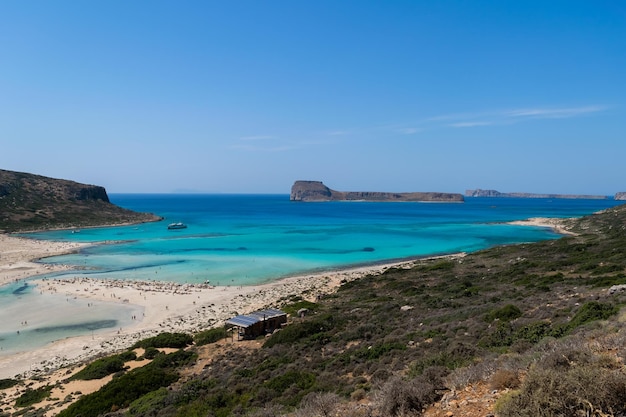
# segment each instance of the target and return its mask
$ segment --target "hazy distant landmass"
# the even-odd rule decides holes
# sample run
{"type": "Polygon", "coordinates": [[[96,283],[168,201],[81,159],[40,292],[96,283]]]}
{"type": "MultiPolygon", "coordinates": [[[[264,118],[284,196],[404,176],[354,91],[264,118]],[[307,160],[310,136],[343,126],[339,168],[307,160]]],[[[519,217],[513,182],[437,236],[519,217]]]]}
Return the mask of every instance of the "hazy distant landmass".
{"type": "Polygon", "coordinates": [[[626,200],[626,192],[619,192],[615,194],[614,199],[617,200],[626,200]]]}
{"type": "Polygon", "coordinates": [[[578,199],[609,199],[609,196],[593,195],[562,194],[548,194],[526,193],[517,192],[509,193],[502,193],[496,190],[472,189],[474,190],[466,190],[465,195],[467,197],[505,197],[522,198],[547,198],[578,199]]]}
{"type": "Polygon", "coordinates": [[[161,220],[161,218],[149,213],[141,213],[128,210],[110,203],[107,193],[104,187],[93,185],[88,185],[67,180],[51,178],[27,173],[0,170],[0,232],[27,231],[58,228],[70,228],[146,222],[161,220]]]}
{"type": "Polygon", "coordinates": [[[403,193],[381,192],[367,192],[363,191],[351,192],[338,191],[330,189],[320,181],[296,181],[291,188],[290,200],[295,201],[378,201],[382,202],[391,201],[436,202],[464,202],[463,194],[434,192],[411,192],[403,193]]]}

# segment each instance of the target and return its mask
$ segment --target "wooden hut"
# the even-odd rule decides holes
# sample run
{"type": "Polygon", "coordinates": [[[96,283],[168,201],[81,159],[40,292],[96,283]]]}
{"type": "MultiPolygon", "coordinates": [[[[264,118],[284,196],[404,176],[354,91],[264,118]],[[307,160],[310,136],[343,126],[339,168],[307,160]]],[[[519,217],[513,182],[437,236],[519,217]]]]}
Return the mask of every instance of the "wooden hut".
{"type": "Polygon", "coordinates": [[[258,311],[245,315],[239,315],[226,321],[226,324],[232,326],[238,330],[238,339],[251,339],[271,333],[275,330],[281,328],[282,324],[287,323],[287,314],[281,310],[275,309],[267,309],[258,311]]]}

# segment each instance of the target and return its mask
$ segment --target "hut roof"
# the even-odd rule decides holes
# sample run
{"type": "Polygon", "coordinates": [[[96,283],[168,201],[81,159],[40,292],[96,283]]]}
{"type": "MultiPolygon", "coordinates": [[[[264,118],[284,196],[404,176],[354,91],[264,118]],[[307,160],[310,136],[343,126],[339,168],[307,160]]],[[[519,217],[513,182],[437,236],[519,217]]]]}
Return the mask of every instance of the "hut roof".
{"type": "Polygon", "coordinates": [[[265,310],[261,310],[245,315],[239,315],[232,318],[226,321],[226,323],[239,327],[247,328],[261,321],[269,319],[286,315],[286,313],[280,310],[276,309],[267,309],[265,310]]]}

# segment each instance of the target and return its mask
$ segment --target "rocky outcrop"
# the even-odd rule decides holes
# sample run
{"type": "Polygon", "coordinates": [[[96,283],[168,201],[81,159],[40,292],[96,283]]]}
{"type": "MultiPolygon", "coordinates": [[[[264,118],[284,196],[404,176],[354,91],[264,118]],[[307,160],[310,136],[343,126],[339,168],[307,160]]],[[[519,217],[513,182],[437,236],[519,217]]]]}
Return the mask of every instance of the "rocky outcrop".
{"type": "Polygon", "coordinates": [[[557,194],[547,194],[525,193],[514,192],[512,193],[502,193],[496,190],[491,190],[475,189],[473,190],[466,190],[465,195],[467,197],[500,197],[507,198],[505,197],[518,198],[547,198],[556,199],[560,198],[565,199],[608,199],[608,196],[592,195],[557,194]]]}
{"type": "Polygon", "coordinates": [[[626,200],[626,192],[619,192],[615,194],[614,199],[617,200],[626,200]]]}
{"type": "Polygon", "coordinates": [[[291,188],[290,201],[377,201],[384,202],[388,201],[441,202],[464,202],[462,194],[431,192],[419,192],[401,193],[379,192],[346,192],[333,190],[329,188],[320,181],[296,181],[291,188]]]}
{"type": "Polygon", "coordinates": [[[325,201],[332,200],[334,191],[327,187],[320,181],[296,181],[292,186],[290,196],[290,201],[325,201]]]}
{"type": "Polygon", "coordinates": [[[0,231],[24,231],[57,228],[68,228],[144,222],[160,220],[162,218],[146,213],[140,213],[122,208],[111,203],[105,189],[100,186],[83,184],[72,181],[52,178],[26,173],[0,170],[0,231]]]}

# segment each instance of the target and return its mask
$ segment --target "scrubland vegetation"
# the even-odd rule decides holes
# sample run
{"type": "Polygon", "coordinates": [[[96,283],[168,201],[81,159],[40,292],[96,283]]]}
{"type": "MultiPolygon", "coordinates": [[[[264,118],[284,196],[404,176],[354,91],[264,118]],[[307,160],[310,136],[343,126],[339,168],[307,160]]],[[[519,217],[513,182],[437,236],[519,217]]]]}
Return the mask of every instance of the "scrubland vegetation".
{"type": "MultiPolygon", "coordinates": [[[[196,361],[198,345],[216,346],[226,334],[222,328],[196,335],[192,346],[192,335],[168,334],[137,344],[148,350],[169,346],[181,349],[168,355],[157,352],[149,365],[126,372],[118,356],[95,362],[83,372],[89,374],[116,373],[115,379],[99,391],[81,398],[60,415],[67,416],[255,416],[421,416],[430,404],[451,400],[457,391],[471,384],[486,383],[499,394],[494,412],[496,416],[626,416],[626,332],[620,310],[626,300],[626,292],[608,293],[609,286],[626,283],[626,206],[571,222],[570,228],[579,235],[539,243],[497,247],[463,257],[423,261],[411,269],[391,268],[383,274],[346,283],[334,294],[314,303],[293,296],[276,306],[292,313],[306,307],[309,314],[303,318],[292,316],[290,325],[264,340],[261,349],[232,348],[212,359],[211,365],[193,373],[184,371],[196,361]]],[[[122,360],[135,359],[125,353],[122,360]]]]}

